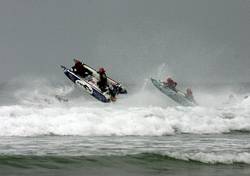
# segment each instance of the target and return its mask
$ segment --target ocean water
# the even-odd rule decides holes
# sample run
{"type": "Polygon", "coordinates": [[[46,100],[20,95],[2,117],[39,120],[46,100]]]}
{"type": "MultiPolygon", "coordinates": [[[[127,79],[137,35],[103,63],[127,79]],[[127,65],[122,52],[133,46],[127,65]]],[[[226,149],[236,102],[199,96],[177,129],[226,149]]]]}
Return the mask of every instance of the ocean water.
{"type": "Polygon", "coordinates": [[[174,103],[152,86],[147,79],[142,86],[128,85],[129,95],[121,95],[116,103],[104,104],[83,93],[75,87],[66,79],[61,82],[55,82],[45,78],[36,79],[26,78],[22,78],[0,84],[0,175],[138,175],[151,175],[206,176],[221,175],[225,176],[242,175],[250,176],[250,100],[247,96],[250,91],[250,87],[246,84],[242,85],[217,85],[205,88],[201,85],[194,89],[195,98],[201,104],[196,107],[182,107],[174,103]]]}

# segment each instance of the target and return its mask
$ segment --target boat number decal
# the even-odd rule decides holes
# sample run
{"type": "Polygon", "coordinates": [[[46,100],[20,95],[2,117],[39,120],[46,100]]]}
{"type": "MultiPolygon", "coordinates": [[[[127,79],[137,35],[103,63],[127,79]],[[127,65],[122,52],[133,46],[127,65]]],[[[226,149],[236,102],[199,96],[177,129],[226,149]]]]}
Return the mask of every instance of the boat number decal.
{"type": "Polygon", "coordinates": [[[91,94],[93,93],[93,90],[91,86],[79,80],[78,81],[77,79],[75,83],[83,88],[91,94]]]}

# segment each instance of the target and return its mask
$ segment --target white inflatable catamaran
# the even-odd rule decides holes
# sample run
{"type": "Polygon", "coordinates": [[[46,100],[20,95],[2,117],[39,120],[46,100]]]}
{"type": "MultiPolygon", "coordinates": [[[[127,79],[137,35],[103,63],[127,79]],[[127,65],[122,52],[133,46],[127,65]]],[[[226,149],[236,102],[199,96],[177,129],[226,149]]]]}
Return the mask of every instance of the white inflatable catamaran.
{"type": "Polygon", "coordinates": [[[83,78],[75,73],[70,69],[66,68],[66,67],[61,65],[61,68],[63,68],[64,73],[71,81],[77,85],[83,90],[98,100],[102,102],[108,102],[115,101],[115,97],[111,95],[125,94],[128,92],[127,91],[121,84],[114,80],[108,77],[108,82],[109,88],[107,88],[107,91],[103,92],[100,89],[97,85],[97,83],[99,80],[99,75],[97,71],[89,66],[85,64],[83,64],[85,68],[92,72],[92,75],[86,76],[88,77],[83,78]]]}
{"type": "Polygon", "coordinates": [[[154,86],[157,88],[163,93],[173,100],[177,103],[183,106],[195,106],[198,104],[194,101],[196,100],[192,100],[186,97],[185,93],[179,90],[178,89],[174,90],[164,85],[163,82],[159,81],[155,79],[151,78],[151,80],[154,86]]]}

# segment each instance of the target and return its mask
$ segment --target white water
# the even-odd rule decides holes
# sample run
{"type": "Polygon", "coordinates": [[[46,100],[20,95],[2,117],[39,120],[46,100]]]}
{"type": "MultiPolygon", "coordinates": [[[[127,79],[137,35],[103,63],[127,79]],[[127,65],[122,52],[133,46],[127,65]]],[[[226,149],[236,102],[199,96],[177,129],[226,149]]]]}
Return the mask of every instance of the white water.
{"type": "Polygon", "coordinates": [[[230,164],[237,163],[243,163],[250,164],[250,154],[247,152],[239,152],[233,153],[235,152],[228,153],[230,152],[224,153],[225,152],[215,153],[201,152],[195,153],[191,153],[173,152],[175,153],[168,154],[166,155],[173,158],[178,159],[189,161],[189,160],[202,162],[205,163],[209,163],[213,164],[218,163],[230,164]]]}
{"type": "Polygon", "coordinates": [[[61,86],[57,87],[50,85],[46,80],[31,82],[26,86],[15,91],[14,94],[18,102],[14,105],[0,106],[0,136],[30,136],[54,134],[55,135],[105,136],[116,135],[122,136],[131,135],[142,135],[158,136],[170,134],[181,133],[208,134],[206,133],[225,133],[236,130],[250,131],[250,98],[231,104],[220,106],[209,106],[187,107],[176,106],[172,101],[155,89],[150,89],[150,83],[145,83],[144,88],[124,96],[120,96],[116,103],[104,104],[96,101],[88,95],[84,95],[72,86],[61,86]],[[57,96],[62,97],[64,100],[58,100],[57,96]]]}
{"type": "Polygon", "coordinates": [[[146,107],[121,107],[117,108],[109,107],[87,107],[79,106],[69,107],[65,106],[55,107],[31,107],[18,105],[10,106],[4,106],[0,107],[0,117],[1,121],[0,128],[0,136],[28,136],[54,134],[57,135],[78,135],[87,136],[96,135],[100,136],[121,135],[154,135],[158,136],[177,133],[193,133],[197,134],[216,133],[222,133],[229,132],[233,130],[239,130],[250,131],[250,111],[248,107],[244,109],[245,103],[236,108],[231,108],[219,109],[199,107],[190,108],[180,107],[156,107],[152,106],[146,107]]]}
{"type": "MultiPolygon", "coordinates": [[[[195,134],[215,134],[228,133],[235,130],[246,131],[250,132],[250,98],[243,99],[234,94],[234,100],[227,102],[228,96],[232,92],[227,91],[214,95],[200,91],[195,93],[196,98],[202,105],[195,107],[184,107],[178,106],[172,101],[152,86],[150,81],[146,80],[144,85],[140,88],[126,95],[120,95],[117,103],[105,104],[97,101],[88,95],[83,95],[81,91],[73,87],[70,82],[59,85],[53,85],[46,80],[23,81],[27,83],[12,91],[16,101],[10,105],[0,106],[0,136],[35,136],[54,135],[63,136],[67,135],[92,137],[97,136],[137,136],[136,141],[142,136],[162,136],[186,133],[195,134]]],[[[240,162],[250,164],[250,153],[244,149],[222,149],[222,151],[214,151],[214,149],[223,148],[225,144],[223,142],[220,147],[214,146],[212,150],[203,150],[196,146],[190,148],[196,148],[196,151],[186,149],[190,144],[182,145],[178,150],[175,145],[173,151],[167,149],[171,142],[170,140],[163,147],[168,147],[159,153],[178,159],[199,161],[207,163],[229,163],[240,162]]],[[[151,149],[145,148],[137,152],[157,152],[159,146],[157,145],[151,149]]],[[[133,149],[133,146],[128,147],[133,149]]]]}

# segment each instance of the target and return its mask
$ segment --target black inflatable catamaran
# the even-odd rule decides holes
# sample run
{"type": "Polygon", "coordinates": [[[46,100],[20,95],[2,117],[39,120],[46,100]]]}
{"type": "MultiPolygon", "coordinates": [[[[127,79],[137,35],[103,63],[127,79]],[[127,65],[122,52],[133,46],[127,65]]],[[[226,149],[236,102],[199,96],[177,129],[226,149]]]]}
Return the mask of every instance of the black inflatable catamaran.
{"type": "Polygon", "coordinates": [[[97,85],[97,83],[99,79],[99,75],[97,71],[89,66],[85,64],[83,64],[85,68],[92,72],[92,75],[90,75],[84,78],[76,74],[70,69],[66,68],[65,66],[61,65],[61,68],[63,68],[64,74],[74,83],[84,91],[91,95],[98,100],[105,103],[110,102],[115,100],[113,96],[110,95],[126,94],[128,92],[127,91],[121,84],[114,80],[108,77],[108,82],[109,88],[107,88],[107,91],[103,92],[100,89],[97,85]]]}

